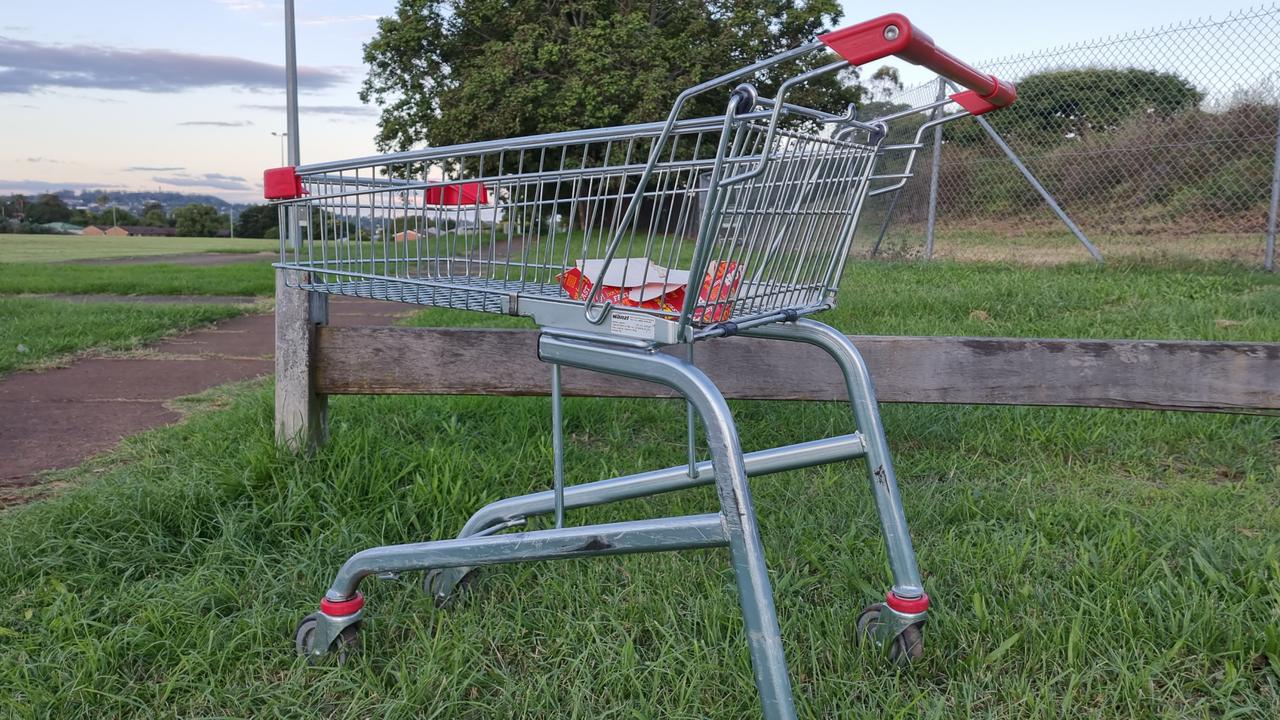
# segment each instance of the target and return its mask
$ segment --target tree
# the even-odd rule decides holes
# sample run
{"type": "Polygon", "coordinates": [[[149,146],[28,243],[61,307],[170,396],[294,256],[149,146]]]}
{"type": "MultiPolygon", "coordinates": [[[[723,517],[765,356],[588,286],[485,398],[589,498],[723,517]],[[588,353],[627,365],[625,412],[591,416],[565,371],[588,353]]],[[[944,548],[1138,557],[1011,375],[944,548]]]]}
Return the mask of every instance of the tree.
{"type": "Polygon", "coordinates": [[[265,238],[269,229],[277,228],[279,215],[276,207],[268,205],[251,205],[239,213],[236,225],[236,235],[241,237],[254,238],[265,238]]]}
{"type": "Polygon", "coordinates": [[[67,222],[72,217],[72,211],[58,196],[51,194],[42,194],[33,202],[26,204],[25,211],[25,221],[32,224],[42,224],[54,222],[67,222]]]}
{"type": "MultiPolygon", "coordinates": [[[[1135,118],[1165,118],[1198,106],[1204,95],[1187,81],[1173,74],[1134,68],[1122,69],[1088,69],[1048,72],[1029,76],[1017,83],[1018,99],[1013,105],[989,116],[992,125],[1002,132],[1025,142],[1051,145],[1114,131],[1135,118]]],[[[985,135],[970,123],[949,127],[949,138],[968,144],[985,135]]]]}
{"type": "Polygon", "coordinates": [[[163,205],[156,201],[149,201],[144,205],[141,223],[144,225],[158,227],[166,227],[169,223],[169,219],[163,205]]]}
{"type": "MultiPolygon", "coordinates": [[[[382,150],[402,150],[424,143],[437,146],[478,140],[664,119],[679,91],[715,76],[808,41],[838,20],[842,12],[836,0],[651,0],[647,3],[606,0],[400,0],[395,16],[379,19],[377,36],[363,49],[369,72],[360,92],[361,100],[382,106],[377,143],[382,150]]],[[[859,88],[830,74],[798,88],[792,100],[838,112],[859,98],[859,88]]],[[[730,87],[695,99],[685,116],[722,114],[730,87]]],[[[773,72],[760,81],[760,91],[771,95],[785,75],[773,72]]],[[[805,69],[832,59],[820,54],[802,63],[805,69]]],[[[794,63],[787,74],[799,71],[794,63]]]]}
{"type": "MultiPolygon", "coordinates": [[[[898,69],[891,66],[880,66],[867,80],[865,92],[871,100],[880,101],[888,101],[904,88],[898,69]]],[[[864,117],[868,119],[875,116],[863,113],[864,117]]]]}
{"type": "Polygon", "coordinates": [[[191,237],[212,237],[225,227],[223,218],[214,207],[206,204],[190,204],[176,209],[173,214],[176,221],[177,235],[191,237]]]}

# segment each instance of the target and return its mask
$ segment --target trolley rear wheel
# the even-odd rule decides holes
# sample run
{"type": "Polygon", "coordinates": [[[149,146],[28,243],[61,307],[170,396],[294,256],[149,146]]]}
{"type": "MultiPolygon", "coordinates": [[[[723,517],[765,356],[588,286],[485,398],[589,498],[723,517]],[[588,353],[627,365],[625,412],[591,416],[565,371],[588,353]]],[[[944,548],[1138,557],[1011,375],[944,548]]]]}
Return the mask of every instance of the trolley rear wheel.
{"type": "MultiPolygon", "coordinates": [[[[923,623],[916,623],[908,626],[892,639],[888,649],[889,660],[900,667],[906,667],[923,656],[923,623]]],[[[857,618],[857,638],[859,643],[878,643],[877,630],[881,620],[881,615],[885,608],[884,603],[876,603],[865,608],[857,618]]]]}
{"type": "MultiPolygon", "coordinates": [[[[314,664],[319,661],[319,656],[313,654],[315,636],[315,632],[319,622],[319,613],[312,613],[301,620],[295,630],[295,649],[298,655],[308,658],[309,663],[314,664]]],[[[359,623],[355,623],[344,628],[329,646],[324,654],[335,654],[339,665],[343,664],[351,654],[357,650],[359,643],[359,623]]]]}

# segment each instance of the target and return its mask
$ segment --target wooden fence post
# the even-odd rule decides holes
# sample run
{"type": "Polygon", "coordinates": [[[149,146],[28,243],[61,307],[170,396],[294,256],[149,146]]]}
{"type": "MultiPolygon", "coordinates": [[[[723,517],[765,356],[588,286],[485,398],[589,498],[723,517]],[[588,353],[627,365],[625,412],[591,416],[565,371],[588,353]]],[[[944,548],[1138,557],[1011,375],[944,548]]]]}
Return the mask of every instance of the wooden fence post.
{"type": "Polygon", "coordinates": [[[293,271],[276,270],[275,335],[275,436],[278,444],[294,451],[307,451],[324,442],[327,435],[327,397],[316,392],[313,370],[315,357],[317,327],[327,321],[327,305],[325,296],[311,293],[287,285],[286,274],[293,271]]]}

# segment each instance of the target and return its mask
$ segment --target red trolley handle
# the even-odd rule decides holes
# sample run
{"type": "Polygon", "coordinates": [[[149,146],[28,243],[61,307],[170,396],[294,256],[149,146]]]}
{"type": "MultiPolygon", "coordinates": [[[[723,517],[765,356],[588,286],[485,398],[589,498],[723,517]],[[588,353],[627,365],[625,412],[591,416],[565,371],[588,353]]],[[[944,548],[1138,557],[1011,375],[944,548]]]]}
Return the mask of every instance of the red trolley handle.
{"type": "Polygon", "coordinates": [[[1016,87],[1010,82],[999,80],[995,76],[981,72],[938,47],[928,35],[913,26],[909,19],[899,13],[891,13],[865,22],[818,36],[820,40],[852,65],[858,66],[893,55],[914,64],[920,65],[968,89],[950,98],[975,115],[1010,105],[1016,98],[1016,87]]]}

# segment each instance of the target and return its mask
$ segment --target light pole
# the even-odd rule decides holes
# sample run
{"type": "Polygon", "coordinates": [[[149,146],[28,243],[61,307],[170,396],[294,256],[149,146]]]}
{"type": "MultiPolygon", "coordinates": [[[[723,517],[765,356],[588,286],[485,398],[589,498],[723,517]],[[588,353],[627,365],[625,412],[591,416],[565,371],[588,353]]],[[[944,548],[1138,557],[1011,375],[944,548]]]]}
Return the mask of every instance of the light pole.
{"type": "Polygon", "coordinates": [[[285,164],[285,141],[289,134],[288,132],[279,133],[271,130],[271,135],[280,138],[281,154],[281,158],[280,162],[282,168],[285,164]]]}

